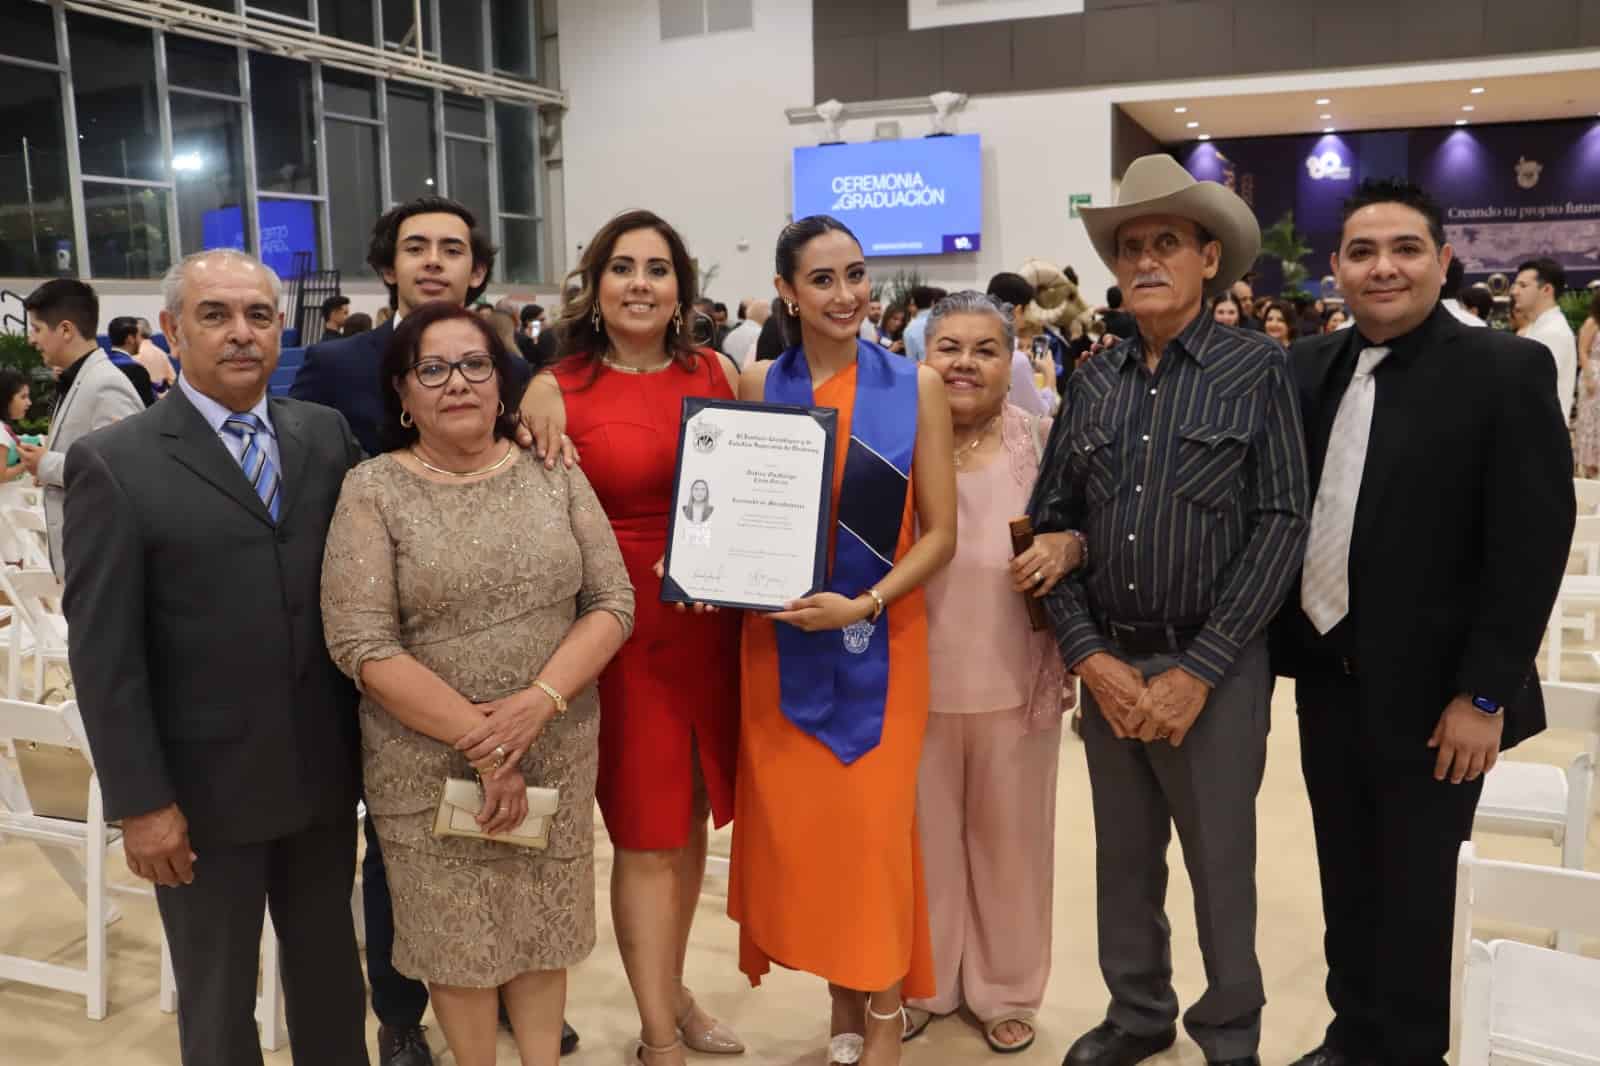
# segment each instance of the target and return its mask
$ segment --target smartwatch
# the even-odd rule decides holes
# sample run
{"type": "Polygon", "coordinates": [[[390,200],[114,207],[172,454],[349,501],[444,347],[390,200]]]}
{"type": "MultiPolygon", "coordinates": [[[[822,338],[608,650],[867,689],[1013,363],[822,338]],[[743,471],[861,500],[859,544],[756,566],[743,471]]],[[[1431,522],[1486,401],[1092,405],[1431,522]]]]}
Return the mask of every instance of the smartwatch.
{"type": "Polygon", "coordinates": [[[1503,710],[1503,705],[1481,695],[1474,695],[1471,699],[1472,705],[1481,712],[1489,716],[1499,715],[1503,710]]]}

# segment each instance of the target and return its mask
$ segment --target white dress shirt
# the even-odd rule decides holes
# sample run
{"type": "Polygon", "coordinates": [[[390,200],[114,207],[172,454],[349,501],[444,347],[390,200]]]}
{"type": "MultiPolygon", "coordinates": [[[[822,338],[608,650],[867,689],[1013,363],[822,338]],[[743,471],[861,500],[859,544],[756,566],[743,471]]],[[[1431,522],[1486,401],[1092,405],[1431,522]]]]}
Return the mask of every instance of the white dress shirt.
{"type": "MultiPolygon", "coordinates": [[[[235,413],[217,401],[201,393],[188,382],[186,375],[179,374],[178,383],[184,394],[206,420],[235,461],[241,462],[246,446],[243,437],[223,429],[225,421],[235,413]]],[[[283,470],[276,432],[268,411],[268,397],[264,394],[250,412],[257,417],[266,429],[257,437],[282,480],[283,470]]]]}
{"type": "Polygon", "coordinates": [[[1577,369],[1576,339],[1560,307],[1551,307],[1538,317],[1525,331],[1524,336],[1541,342],[1550,350],[1555,360],[1557,375],[1557,401],[1564,420],[1570,416],[1575,396],[1577,369]]]}

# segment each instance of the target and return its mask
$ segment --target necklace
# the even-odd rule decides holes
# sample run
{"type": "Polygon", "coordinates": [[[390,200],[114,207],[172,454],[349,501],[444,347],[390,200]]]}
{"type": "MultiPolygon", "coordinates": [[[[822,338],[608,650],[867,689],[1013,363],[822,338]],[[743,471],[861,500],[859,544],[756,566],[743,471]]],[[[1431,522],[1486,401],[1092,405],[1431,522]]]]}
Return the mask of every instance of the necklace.
{"type": "Polygon", "coordinates": [[[668,369],[675,361],[673,357],[669,356],[662,362],[656,365],[648,367],[637,367],[618,361],[608,354],[602,357],[603,364],[612,369],[626,374],[641,375],[653,374],[668,369]]]}
{"type": "Polygon", "coordinates": [[[991,419],[971,442],[955,449],[953,460],[956,470],[962,469],[966,461],[988,437],[990,433],[1000,420],[1001,415],[996,415],[991,419]]]}
{"type": "Polygon", "coordinates": [[[459,479],[471,478],[494,472],[506,465],[517,451],[517,447],[510,447],[500,459],[485,467],[472,471],[462,472],[445,469],[431,464],[425,460],[414,446],[409,450],[418,463],[427,470],[433,473],[459,479]]]}

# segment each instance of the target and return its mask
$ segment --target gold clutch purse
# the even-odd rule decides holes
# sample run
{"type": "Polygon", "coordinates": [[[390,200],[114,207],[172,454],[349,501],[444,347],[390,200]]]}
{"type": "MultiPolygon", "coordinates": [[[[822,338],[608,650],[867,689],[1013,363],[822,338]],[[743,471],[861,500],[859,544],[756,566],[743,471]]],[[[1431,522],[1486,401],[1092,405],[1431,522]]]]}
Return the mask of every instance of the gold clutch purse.
{"type": "Polygon", "coordinates": [[[483,832],[476,818],[483,805],[483,794],[478,783],[472,780],[446,777],[433,829],[436,837],[463,837],[539,850],[547,847],[551,820],[558,811],[559,789],[528,787],[526,791],[528,814],[522,823],[509,832],[490,835],[483,832]]]}

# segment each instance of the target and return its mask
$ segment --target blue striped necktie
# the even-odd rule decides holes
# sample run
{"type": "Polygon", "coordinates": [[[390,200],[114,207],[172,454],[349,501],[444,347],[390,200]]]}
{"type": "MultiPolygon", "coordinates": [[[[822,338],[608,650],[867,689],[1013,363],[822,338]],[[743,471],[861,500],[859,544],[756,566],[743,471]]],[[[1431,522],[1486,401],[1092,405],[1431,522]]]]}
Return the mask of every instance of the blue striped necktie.
{"type": "Polygon", "coordinates": [[[254,413],[230,415],[223,424],[224,430],[242,439],[245,445],[240,461],[242,470],[275,522],[279,518],[280,496],[280,476],[258,436],[266,432],[266,427],[254,413]]]}

